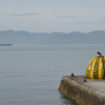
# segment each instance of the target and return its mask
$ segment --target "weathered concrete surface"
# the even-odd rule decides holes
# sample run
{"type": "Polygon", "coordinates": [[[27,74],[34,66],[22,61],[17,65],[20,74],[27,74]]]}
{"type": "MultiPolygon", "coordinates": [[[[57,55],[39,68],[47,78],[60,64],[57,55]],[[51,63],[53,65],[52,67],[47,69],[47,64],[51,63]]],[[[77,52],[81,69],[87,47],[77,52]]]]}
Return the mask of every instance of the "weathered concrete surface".
{"type": "Polygon", "coordinates": [[[62,77],[61,83],[59,87],[59,91],[71,99],[75,100],[79,105],[105,105],[105,80],[93,80],[87,79],[87,82],[83,82],[84,78],[85,77],[79,76],[71,77],[67,76],[63,76],[65,77],[62,77]]]}

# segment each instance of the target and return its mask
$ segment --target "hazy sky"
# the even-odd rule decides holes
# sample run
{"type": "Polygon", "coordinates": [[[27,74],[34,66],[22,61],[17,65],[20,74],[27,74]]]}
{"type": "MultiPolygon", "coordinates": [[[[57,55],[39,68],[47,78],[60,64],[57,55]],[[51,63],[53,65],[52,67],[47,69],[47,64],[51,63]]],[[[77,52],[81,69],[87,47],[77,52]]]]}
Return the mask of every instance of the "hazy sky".
{"type": "Polygon", "coordinates": [[[6,30],[10,29],[17,30],[23,30],[33,32],[54,32],[52,31],[67,32],[76,31],[89,32],[95,30],[105,30],[105,0],[0,0],[0,30],[6,30]]]}

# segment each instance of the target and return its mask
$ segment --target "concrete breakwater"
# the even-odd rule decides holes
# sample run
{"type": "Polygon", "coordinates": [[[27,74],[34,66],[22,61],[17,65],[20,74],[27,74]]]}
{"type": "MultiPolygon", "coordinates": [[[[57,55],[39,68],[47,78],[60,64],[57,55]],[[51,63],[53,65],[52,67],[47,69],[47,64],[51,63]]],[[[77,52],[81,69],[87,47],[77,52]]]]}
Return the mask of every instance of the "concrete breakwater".
{"type": "Polygon", "coordinates": [[[95,80],[87,79],[87,82],[84,82],[84,77],[82,76],[76,76],[72,77],[68,76],[63,76],[59,87],[59,91],[63,94],[65,95],[69,98],[75,100],[76,103],[80,105],[105,105],[105,80],[95,80]]]}

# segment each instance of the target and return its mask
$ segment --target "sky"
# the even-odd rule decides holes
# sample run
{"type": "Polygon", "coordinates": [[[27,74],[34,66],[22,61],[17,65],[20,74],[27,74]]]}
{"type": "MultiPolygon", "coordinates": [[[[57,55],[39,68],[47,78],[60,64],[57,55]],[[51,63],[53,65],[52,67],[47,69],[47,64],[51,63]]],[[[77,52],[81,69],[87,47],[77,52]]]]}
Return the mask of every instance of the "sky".
{"type": "Polygon", "coordinates": [[[22,30],[32,32],[70,32],[74,31],[85,32],[89,32],[97,30],[105,30],[105,0],[0,0],[0,30],[17,30],[15,31],[22,30]]]}

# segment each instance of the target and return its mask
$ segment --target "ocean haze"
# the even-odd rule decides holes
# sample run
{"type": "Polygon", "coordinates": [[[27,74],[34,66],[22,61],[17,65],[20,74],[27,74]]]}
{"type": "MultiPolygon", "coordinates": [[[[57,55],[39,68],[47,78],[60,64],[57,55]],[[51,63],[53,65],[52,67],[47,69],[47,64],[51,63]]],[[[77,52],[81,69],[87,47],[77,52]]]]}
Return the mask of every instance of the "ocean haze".
{"type": "Polygon", "coordinates": [[[25,31],[19,31],[8,30],[4,31],[0,31],[0,41],[1,45],[3,43],[20,44],[105,44],[105,31],[95,31],[86,33],[80,32],[69,32],[71,33],[58,32],[46,33],[48,32],[44,33],[46,32],[37,33],[33,33],[25,31]]]}
{"type": "Polygon", "coordinates": [[[105,8],[105,0],[4,0],[0,0],[0,29],[3,30],[13,29],[14,30],[23,30],[33,32],[55,32],[53,31],[61,32],[61,31],[65,32],[78,31],[87,32],[97,30],[104,30],[105,32],[105,12],[104,14],[105,8]]]}

